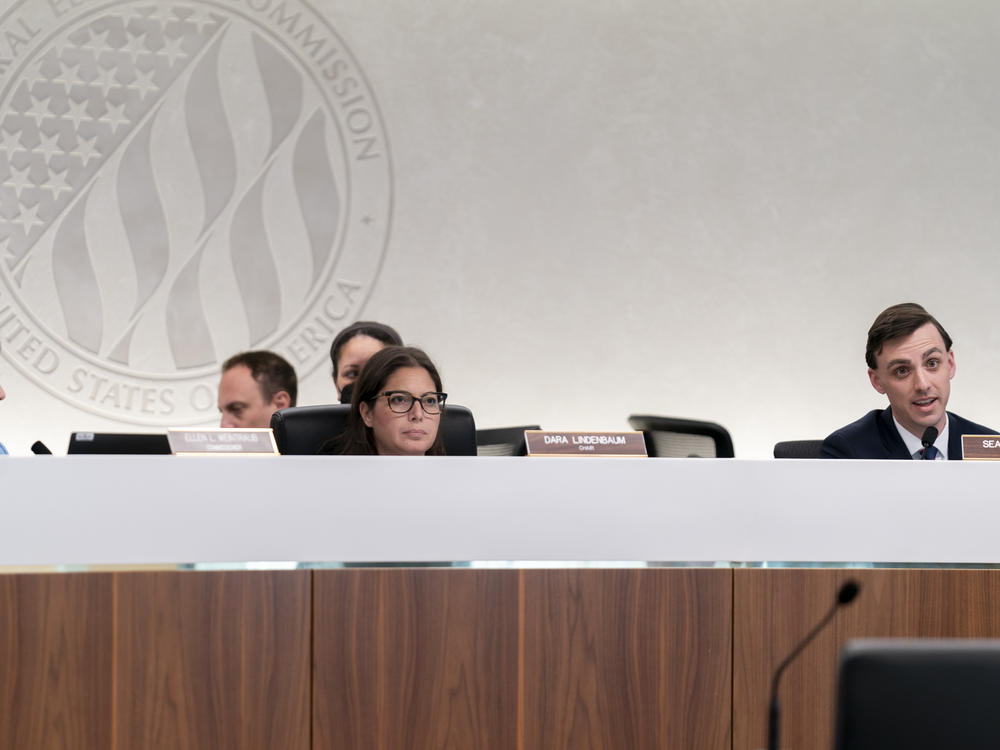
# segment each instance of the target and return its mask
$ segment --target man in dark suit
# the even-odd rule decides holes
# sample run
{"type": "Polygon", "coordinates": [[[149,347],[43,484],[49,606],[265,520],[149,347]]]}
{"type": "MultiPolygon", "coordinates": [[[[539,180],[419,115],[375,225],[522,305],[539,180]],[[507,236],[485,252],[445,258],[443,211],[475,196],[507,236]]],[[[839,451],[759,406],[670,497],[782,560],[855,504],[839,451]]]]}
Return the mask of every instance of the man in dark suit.
{"type": "Polygon", "coordinates": [[[913,303],[903,303],[887,308],[876,319],[869,331],[866,352],[869,378],[875,390],[888,396],[889,407],[883,410],[873,410],[860,419],[832,433],[822,444],[822,456],[828,458],[886,459],[920,459],[925,457],[922,439],[928,427],[935,427],[939,433],[933,444],[926,449],[926,458],[958,460],[962,458],[961,436],[965,434],[996,434],[994,430],[974,423],[946,411],[951,382],[956,370],[951,338],[936,319],[921,306],[913,303]]]}

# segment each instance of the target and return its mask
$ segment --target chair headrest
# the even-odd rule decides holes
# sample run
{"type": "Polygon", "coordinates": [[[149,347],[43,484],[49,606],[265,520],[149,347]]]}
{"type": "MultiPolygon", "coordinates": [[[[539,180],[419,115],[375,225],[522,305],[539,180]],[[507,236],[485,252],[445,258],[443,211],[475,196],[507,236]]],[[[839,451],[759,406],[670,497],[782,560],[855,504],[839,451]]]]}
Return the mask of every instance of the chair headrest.
{"type": "MultiPolygon", "coordinates": [[[[346,403],[315,406],[291,407],[277,411],[272,415],[271,422],[279,452],[285,455],[314,455],[326,441],[342,434],[346,426],[350,407],[346,403]]],[[[470,410],[462,406],[448,404],[445,409],[441,424],[446,455],[476,455],[475,422],[470,410]]]]}

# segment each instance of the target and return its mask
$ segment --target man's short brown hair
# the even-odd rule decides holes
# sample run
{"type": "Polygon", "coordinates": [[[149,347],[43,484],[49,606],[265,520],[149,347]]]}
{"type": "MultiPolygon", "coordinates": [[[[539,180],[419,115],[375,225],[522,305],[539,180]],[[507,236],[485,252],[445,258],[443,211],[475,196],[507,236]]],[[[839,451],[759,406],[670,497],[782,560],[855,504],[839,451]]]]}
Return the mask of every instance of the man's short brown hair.
{"type": "Polygon", "coordinates": [[[901,303],[887,308],[877,316],[868,333],[865,357],[869,368],[873,370],[877,369],[877,355],[881,353],[884,343],[891,340],[909,335],[919,328],[932,322],[941,335],[944,342],[946,351],[951,351],[952,339],[938,321],[920,305],[915,303],[901,303]]]}
{"type": "Polygon", "coordinates": [[[221,367],[223,373],[237,366],[246,366],[260,388],[265,402],[270,402],[278,391],[286,391],[290,398],[290,406],[295,406],[297,398],[297,378],[294,368],[281,356],[273,352],[265,350],[240,352],[226,360],[221,367]]]}

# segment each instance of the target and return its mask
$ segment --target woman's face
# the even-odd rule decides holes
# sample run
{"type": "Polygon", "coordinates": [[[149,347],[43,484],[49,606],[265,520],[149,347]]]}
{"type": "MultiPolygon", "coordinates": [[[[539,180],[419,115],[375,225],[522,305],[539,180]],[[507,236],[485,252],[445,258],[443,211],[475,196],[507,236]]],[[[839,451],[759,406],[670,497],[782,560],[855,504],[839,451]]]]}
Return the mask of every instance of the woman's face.
{"type": "Polygon", "coordinates": [[[341,348],[338,355],[337,374],[334,380],[335,386],[339,395],[345,386],[355,381],[363,368],[372,355],[384,348],[385,344],[375,338],[365,335],[357,335],[348,340],[341,348]]]}
{"type": "Polygon", "coordinates": [[[378,455],[424,455],[436,440],[441,414],[427,414],[419,402],[419,397],[426,393],[436,391],[435,384],[426,370],[419,367],[406,367],[395,371],[386,382],[381,392],[396,391],[405,391],[416,398],[408,412],[400,414],[390,410],[386,396],[380,396],[374,401],[360,404],[360,412],[365,423],[373,432],[378,455]]]}

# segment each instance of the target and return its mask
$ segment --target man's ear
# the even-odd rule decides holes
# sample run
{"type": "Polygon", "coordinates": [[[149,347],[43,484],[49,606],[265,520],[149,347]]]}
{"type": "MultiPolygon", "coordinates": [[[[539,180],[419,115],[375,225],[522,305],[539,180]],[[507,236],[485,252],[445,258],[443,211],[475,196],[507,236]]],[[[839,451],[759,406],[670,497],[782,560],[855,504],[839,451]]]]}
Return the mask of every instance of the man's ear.
{"type": "Polygon", "coordinates": [[[373,426],[373,419],[370,405],[366,402],[363,402],[359,405],[360,409],[360,413],[363,420],[367,427],[372,428],[373,426]]]}
{"type": "Polygon", "coordinates": [[[949,350],[947,354],[947,361],[949,369],[949,380],[955,376],[956,370],[956,365],[953,351],[949,350]]]}
{"type": "Polygon", "coordinates": [[[283,390],[279,390],[272,398],[272,404],[275,408],[275,410],[287,408],[291,405],[291,399],[289,393],[283,390]]]}
{"type": "Polygon", "coordinates": [[[879,393],[884,395],[886,391],[885,387],[882,385],[881,380],[876,370],[869,368],[868,373],[873,388],[879,393]]]}

